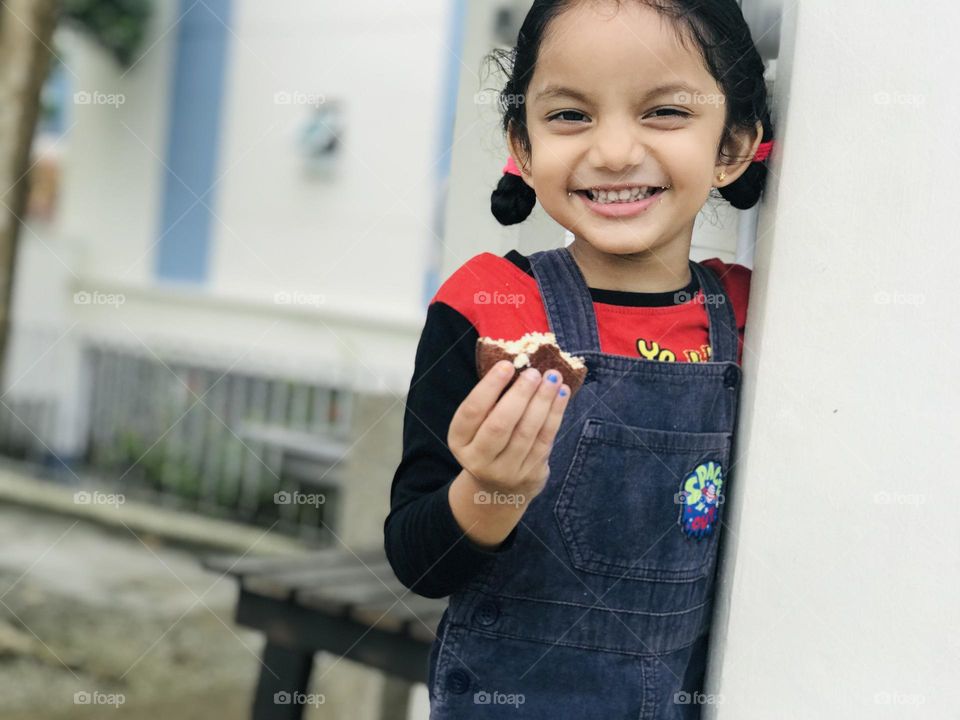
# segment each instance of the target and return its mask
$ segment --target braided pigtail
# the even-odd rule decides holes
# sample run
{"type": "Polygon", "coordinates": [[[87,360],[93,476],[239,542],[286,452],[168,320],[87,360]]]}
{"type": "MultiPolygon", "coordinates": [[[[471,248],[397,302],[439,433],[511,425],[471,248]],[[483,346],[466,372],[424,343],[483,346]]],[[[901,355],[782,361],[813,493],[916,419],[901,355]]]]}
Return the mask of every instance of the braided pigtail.
{"type": "Polygon", "coordinates": [[[503,225],[507,226],[519,223],[526,219],[531,213],[536,201],[535,191],[519,176],[505,171],[491,195],[491,210],[496,219],[503,225]]]}
{"type": "MultiPolygon", "coordinates": [[[[725,186],[718,188],[720,195],[734,207],[743,210],[752,207],[758,203],[766,183],[769,158],[755,159],[737,180],[725,186]]],[[[769,110],[763,116],[763,144],[773,141],[773,129],[770,118],[769,110]]]]}

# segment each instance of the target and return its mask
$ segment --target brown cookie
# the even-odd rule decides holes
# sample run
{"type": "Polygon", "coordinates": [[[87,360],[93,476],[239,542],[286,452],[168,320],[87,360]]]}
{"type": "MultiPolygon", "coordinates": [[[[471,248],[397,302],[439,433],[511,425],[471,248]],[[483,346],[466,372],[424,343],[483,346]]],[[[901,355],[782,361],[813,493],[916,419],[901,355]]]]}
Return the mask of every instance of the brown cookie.
{"type": "Polygon", "coordinates": [[[528,367],[534,367],[543,374],[552,368],[561,373],[564,382],[569,387],[572,398],[583,384],[587,371],[583,358],[571,355],[560,349],[553,333],[526,333],[517,340],[497,340],[487,337],[478,338],[476,346],[476,362],[480,379],[499,361],[506,359],[512,362],[516,370],[510,385],[522,371],[528,367]]]}

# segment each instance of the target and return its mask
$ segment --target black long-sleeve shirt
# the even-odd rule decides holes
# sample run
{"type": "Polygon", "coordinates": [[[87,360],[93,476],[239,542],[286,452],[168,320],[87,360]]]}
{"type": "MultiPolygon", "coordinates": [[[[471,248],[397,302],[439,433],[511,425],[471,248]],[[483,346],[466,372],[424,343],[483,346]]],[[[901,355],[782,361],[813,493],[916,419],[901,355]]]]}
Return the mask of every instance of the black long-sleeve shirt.
{"type": "MultiPolygon", "coordinates": [[[[489,565],[495,556],[511,547],[520,527],[519,523],[496,549],[486,549],[471,541],[457,523],[448,500],[449,487],[462,469],[447,446],[448,427],[456,410],[478,381],[474,347],[479,336],[513,339],[530,332],[550,330],[528,258],[513,250],[502,257],[485,252],[464,263],[439,289],[429,305],[415,360],[415,366],[406,401],[403,429],[403,453],[391,486],[391,508],[383,526],[386,556],[399,580],[414,592],[429,597],[443,597],[456,591],[489,565]]],[[[682,291],[640,293],[590,288],[603,351],[653,359],[695,361],[709,359],[708,323],[703,304],[689,301],[699,288],[695,276],[682,291]]],[[[713,259],[702,262],[717,271],[733,303],[742,339],[751,271],[743,266],[713,259]]]]}

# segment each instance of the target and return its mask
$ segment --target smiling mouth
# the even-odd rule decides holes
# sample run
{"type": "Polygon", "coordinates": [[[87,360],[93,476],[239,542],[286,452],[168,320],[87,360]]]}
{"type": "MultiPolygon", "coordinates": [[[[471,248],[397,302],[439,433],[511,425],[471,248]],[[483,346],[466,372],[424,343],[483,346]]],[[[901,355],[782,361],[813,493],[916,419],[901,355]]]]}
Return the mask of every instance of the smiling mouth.
{"type": "Polygon", "coordinates": [[[593,202],[605,205],[627,204],[647,199],[662,193],[669,188],[651,186],[642,191],[634,191],[624,198],[622,193],[608,192],[597,192],[591,189],[585,189],[575,190],[574,192],[583,196],[593,202]]]}

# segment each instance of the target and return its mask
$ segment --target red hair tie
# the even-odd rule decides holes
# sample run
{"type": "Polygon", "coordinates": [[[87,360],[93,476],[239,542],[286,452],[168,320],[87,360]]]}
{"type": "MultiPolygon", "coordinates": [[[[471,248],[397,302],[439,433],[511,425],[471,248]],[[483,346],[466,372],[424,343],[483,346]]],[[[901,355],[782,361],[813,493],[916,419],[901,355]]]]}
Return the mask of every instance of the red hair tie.
{"type": "Polygon", "coordinates": [[[769,156],[772,150],[774,144],[773,140],[760,144],[753,160],[755,162],[765,161],[769,156]]]}
{"type": "MultiPolygon", "coordinates": [[[[754,162],[760,162],[766,160],[771,153],[775,141],[771,140],[760,144],[756,153],[753,159],[754,162]]],[[[509,156],[502,171],[503,175],[508,173],[521,176],[521,172],[515,162],[512,156],[509,156]]]]}
{"type": "Polygon", "coordinates": [[[509,156],[505,165],[502,172],[505,174],[508,173],[516,175],[521,177],[521,172],[515,162],[512,156],[509,156]]]}

